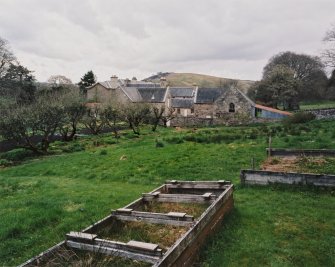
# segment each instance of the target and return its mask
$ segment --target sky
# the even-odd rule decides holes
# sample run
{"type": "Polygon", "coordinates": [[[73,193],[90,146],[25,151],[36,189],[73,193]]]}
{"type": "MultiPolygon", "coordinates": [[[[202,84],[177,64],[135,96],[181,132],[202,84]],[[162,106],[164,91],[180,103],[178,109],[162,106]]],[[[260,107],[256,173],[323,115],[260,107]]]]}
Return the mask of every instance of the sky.
{"type": "Polygon", "coordinates": [[[76,83],[88,70],[93,70],[99,81],[109,80],[112,75],[116,75],[120,78],[135,77],[142,79],[158,72],[187,72],[207,74],[221,77],[252,80],[259,80],[262,75],[262,69],[272,55],[285,51],[315,55],[320,55],[323,47],[322,40],[325,34],[335,23],[335,0],[163,0],[68,0],[64,1],[50,0],[0,0],[0,37],[6,39],[21,64],[34,71],[35,77],[41,82],[45,81],[52,75],[64,75],[76,83]]]}

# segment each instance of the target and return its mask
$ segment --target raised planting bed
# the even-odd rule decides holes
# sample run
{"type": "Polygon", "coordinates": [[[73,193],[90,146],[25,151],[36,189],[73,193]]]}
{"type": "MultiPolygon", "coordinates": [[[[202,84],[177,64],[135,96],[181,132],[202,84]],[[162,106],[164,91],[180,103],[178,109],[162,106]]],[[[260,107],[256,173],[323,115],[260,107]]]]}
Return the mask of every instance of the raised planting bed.
{"type": "Polygon", "coordinates": [[[266,148],[266,150],[267,154],[272,156],[274,157],[276,156],[281,157],[290,156],[309,157],[318,157],[322,156],[327,157],[335,157],[335,150],[325,149],[291,149],[273,148],[266,148]]]}
{"type": "Polygon", "coordinates": [[[190,266],[196,259],[199,250],[208,236],[218,228],[224,217],[233,207],[233,185],[228,181],[205,181],[201,182],[187,181],[170,181],[149,193],[144,193],[142,197],[122,208],[112,211],[110,215],[90,226],[80,232],[71,232],[66,235],[66,240],[21,265],[22,266],[108,266],[190,266]]]}
{"type": "Polygon", "coordinates": [[[244,185],[260,185],[279,184],[302,185],[310,185],[320,187],[327,187],[331,188],[335,187],[335,175],[313,174],[304,173],[284,172],[265,171],[247,170],[241,170],[240,176],[241,184],[244,185]]]}

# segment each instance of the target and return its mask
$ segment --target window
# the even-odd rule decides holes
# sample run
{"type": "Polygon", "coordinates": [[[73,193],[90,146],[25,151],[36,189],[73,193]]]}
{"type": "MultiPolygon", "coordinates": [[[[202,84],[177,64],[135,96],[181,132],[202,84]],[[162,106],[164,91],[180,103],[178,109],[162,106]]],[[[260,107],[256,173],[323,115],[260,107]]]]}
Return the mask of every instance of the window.
{"type": "Polygon", "coordinates": [[[191,108],[191,114],[194,114],[194,108],[191,108]]]}
{"type": "Polygon", "coordinates": [[[180,114],[181,112],[180,108],[177,109],[177,114],[180,114]]]}
{"type": "Polygon", "coordinates": [[[229,112],[233,112],[231,113],[235,112],[235,107],[234,103],[230,103],[229,106],[229,112]]]}

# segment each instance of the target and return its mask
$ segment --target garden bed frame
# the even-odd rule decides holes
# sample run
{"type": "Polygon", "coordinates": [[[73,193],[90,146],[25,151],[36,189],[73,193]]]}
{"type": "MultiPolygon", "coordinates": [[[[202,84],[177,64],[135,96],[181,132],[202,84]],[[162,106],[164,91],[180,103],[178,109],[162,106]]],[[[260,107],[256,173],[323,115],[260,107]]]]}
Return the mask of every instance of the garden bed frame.
{"type": "Polygon", "coordinates": [[[37,256],[20,265],[20,267],[42,266],[46,264],[51,257],[60,253],[61,249],[67,248],[127,258],[152,264],[156,267],[175,266],[190,266],[196,259],[200,248],[204,243],[209,234],[213,233],[219,226],[225,215],[234,207],[233,194],[233,185],[228,181],[174,181],[166,181],[166,183],[149,193],[146,193],[140,198],[121,209],[113,210],[110,215],[90,226],[80,232],[71,232],[66,235],[66,240],[60,243],[37,256]],[[97,238],[97,232],[107,226],[116,221],[140,221],[144,223],[149,223],[187,227],[187,232],[180,237],[175,243],[164,252],[157,244],[148,243],[131,240],[127,243],[97,238]],[[171,211],[167,213],[160,213],[137,211],[144,205],[151,202],[188,203],[199,204],[204,203],[209,205],[199,218],[194,217],[185,213],[171,211]]]}
{"type": "Polygon", "coordinates": [[[335,175],[313,174],[306,173],[284,172],[263,171],[251,170],[241,170],[240,175],[240,180],[242,185],[263,185],[278,184],[301,185],[309,185],[319,187],[324,187],[335,188],[335,175]]]}
{"type": "Polygon", "coordinates": [[[309,157],[318,157],[322,156],[327,157],[335,157],[335,150],[325,149],[293,149],[273,148],[266,148],[267,155],[269,155],[275,157],[295,156],[304,157],[304,156],[309,157]]]}

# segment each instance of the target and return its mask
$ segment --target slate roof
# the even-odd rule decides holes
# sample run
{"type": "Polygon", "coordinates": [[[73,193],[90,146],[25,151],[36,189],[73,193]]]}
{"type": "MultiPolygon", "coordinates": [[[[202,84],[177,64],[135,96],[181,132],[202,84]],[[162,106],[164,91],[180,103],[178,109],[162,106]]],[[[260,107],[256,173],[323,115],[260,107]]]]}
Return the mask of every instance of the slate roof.
{"type": "Polygon", "coordinates": [[[135,88],[133,87],[122,87],[124,86],[120,87],[123,91],[128,97],[132,102],[138,102],[142,101],[142,98],[138,91],[136,87],[135,88]]]}
{"type": "Polygon", "coordinates": [[[197,94],[196,96],[195,103],[204,104],[211,104],[213,103],[224,93],[225,89],[221,88],[198,88],[197,94]]]}
{"type": "Polygon", "coordinates": [[[193,98],[191,99],[181,99],[175,98],[177,99],[171,99],[171,106],[174,108],[185,108],[189,109],[193,107],[194,101],[193,103],[193,98]]]}
{"type": "Polygon", "coordinates": [[[164,100],[167,88],[137,88],[138,91],[141,96],[143,102],[164,102],[164,100]]]}
{"type": "Polygon", "coordinates": [[[169,88],[171,96],[172,97],[193,97],[195,89],[192,87],[171,87],[169,88]]]}

